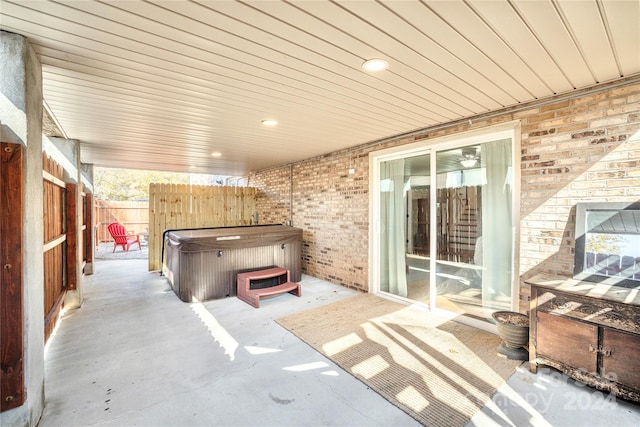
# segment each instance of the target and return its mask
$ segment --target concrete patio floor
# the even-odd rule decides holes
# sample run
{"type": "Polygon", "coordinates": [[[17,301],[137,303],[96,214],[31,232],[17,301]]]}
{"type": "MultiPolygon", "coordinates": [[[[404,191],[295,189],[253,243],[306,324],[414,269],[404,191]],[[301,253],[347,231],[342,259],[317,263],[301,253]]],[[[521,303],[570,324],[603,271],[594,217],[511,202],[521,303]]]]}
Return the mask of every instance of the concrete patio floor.
{"type": "MultiPolygon", "coordinates": [[[[262,301],[260,309],[255,309],[234,297],[194,304],[181,302],[172,291],[166,279],[155,272],[147,272],[147,259],[97,260],[94,274],[83,279],[84,304],[82,308],[67,312],[46,349],[46,400],[40,426],[320,426],[415,426],[417,422],[275,322],[281,316],[354,296],[354,291],[307,276],[302,279],[303,294],[301,298],[287,294],[262,301]]],[[[471,421],[468,426],[514,425],[519,426],[640,426],[640,407],[575,383],[555,370],[541,369],[537,375],[531,374],[522,366],[471,421]]]]}

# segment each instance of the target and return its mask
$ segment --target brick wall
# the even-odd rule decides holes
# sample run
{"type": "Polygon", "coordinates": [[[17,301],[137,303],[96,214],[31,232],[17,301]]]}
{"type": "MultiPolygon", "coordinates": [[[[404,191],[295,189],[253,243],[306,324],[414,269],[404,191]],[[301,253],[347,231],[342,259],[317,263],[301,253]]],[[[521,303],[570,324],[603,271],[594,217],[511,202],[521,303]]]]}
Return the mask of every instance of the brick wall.
{"type": "MultiPolygon", "coordinates": [[[[484,118],[480,116],[456,125],[437,130],[426,129],[418,136],[406,137],[373,146],[365,145],[296,163],[251,174],[249,184],[259,188],[256,204],[261,223],[283,223],[291,217],[293,225],[303,229],[303,271],[307,274],[365,292],[368,288],[368,156],[371,151],[457,133],[513,120],[521,120],[521,145],[520,274],[523,279],[542,272],[570,275],[573,269],[575,204],[579,202],[606,201],[640,201],[640,83],[630,83],[623,86],[603,86],[595,91],[584,91],[572,98],[529,104],[526,108],[510,109],[484,118]],[[349,174],[348,169],[353,167],[355,174],[349,174]]],[[[529,288],[521,281],[520,298],[521,311],[528,310],[529,288]]]]}
{"type": "Polygon", "coordinates": [[[368,290],[367,278],[368,240],[368,151],[355,150],[350,152],[345,151],[299,163],[252,174],[248,184],[260,189],[256,197],[256,207],[260,216],[260,223],[287,223],[291,211],[292,225],[303,229],[303,273],[355,289],[368,290]],[[293,204],[290,210],[290,197],[293,193],[293,204]],[[355,174],[349,174],[349,168],[354,168],[355,174]],[[293,180],[290,186],[290,167],[293,180]]]}
{"type": "MultiPolygon", "coordinates": [[[[579,202],[640,201],[640,84],[623,86],[524,111],[515,116],[522,121],[522,150],[520,260],[521,279],[543,272],[569,276],[573,273],[574,248],[575,204],[579,202]]],[[[529,288],[521,282],[521,312],[528,308],[529,288]]]]}

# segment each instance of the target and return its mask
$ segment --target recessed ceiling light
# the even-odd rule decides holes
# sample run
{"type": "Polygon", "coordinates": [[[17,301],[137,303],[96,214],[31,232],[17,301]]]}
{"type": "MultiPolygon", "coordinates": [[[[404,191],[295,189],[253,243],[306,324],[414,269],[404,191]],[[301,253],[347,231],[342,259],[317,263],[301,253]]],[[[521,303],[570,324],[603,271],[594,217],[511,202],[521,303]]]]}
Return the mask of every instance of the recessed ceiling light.
{"type": "Polygon", "coordinates": [[[223,154],[219,152],[212,152],[211,155],[213,157],[219,157],[223,154]]]}
{"type": "Polygon", "coordinates": [[[264,120],[263,119],[261,123],[265,126],[275,126],[279,123],[276,120],[268,119],[264,120]]]}
{"type": "Polygon", "coordinates": [[[369,72],[375,72],[382,71],[388,68],[388,62],[382,59],[370,59],[366,61],[362,64],[362,66],[363,70],[369,72]]]}

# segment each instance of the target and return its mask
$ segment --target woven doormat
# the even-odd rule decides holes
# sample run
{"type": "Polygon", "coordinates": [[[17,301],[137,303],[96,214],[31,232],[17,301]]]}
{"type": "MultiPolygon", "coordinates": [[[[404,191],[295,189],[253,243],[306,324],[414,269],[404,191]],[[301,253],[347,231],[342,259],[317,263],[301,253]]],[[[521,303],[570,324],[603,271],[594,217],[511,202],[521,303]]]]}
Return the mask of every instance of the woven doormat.
{"type": "Polygon", "coordinates": [[[521,362],[513,361],[498,357],[496,351],[500,338],[492,334],[452,321],[446,321],[423,310],[403,305],[368,294],[363,294],[351,298],[277,319],[277,322],[398,407],[425,425],[452,426],[465,426],[479,409],[483,407],[521,362]]]}

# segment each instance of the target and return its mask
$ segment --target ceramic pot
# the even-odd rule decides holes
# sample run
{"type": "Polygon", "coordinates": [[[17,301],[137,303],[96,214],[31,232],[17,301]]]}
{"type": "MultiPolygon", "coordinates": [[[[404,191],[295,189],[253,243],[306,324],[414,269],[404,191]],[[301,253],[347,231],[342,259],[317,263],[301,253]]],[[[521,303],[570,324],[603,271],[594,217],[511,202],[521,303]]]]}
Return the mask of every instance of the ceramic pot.
{"type": "Polygon", "coordinates": [[[497,326],[499,336],[503,339],[503,343],[499,345],[497,350],[499,355],[515,360],[529,360],[528,350],[524,347],[528,344],[529,338],[529,317],[520,313],[509,311],[497,311],[492,314],[497,326]]]}

